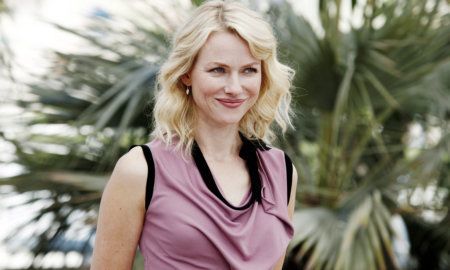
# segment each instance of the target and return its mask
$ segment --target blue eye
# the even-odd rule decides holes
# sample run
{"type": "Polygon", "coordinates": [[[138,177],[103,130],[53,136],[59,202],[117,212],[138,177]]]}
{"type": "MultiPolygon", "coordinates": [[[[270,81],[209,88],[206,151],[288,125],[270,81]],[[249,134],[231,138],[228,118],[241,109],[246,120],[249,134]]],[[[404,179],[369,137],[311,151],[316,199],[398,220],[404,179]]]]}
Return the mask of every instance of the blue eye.
{"type": "Polygon", "coordinates": [[[256,73],[259,71],[255,68],[246,68],[244,71],[244,73],[248,73],[246,74],[252,73],[256,73]]]}
{"type": "Polygon", "coordinates": [[[221,73],[225,72],[225,69],[221,67],[218,67],[214,68],[210,70],[209,71],[209,72],[216,73],[221,73]]]}

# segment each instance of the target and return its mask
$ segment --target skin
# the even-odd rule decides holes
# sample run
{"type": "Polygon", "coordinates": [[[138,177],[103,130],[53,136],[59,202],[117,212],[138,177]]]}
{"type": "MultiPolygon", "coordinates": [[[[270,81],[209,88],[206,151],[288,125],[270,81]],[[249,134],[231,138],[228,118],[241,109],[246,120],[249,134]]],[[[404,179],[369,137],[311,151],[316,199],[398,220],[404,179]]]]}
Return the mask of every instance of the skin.
{"type": "MultiPolygon", "coordinates": [[[[292,221],[295,208],[296,195],[297,183],[298,175],[295,166],[293,166],[292,184],[290,198],[288,205],[288,215],[290,220],[292,221]]],[[[280,258],[275,265],[273,269],[276,270],[281,270],[285,259],[286,251],[280,258]]]]}
{"type": "MultiPolygon", "coordinates": [[[[207,162],[216,181],[222,190],[226,199],[234,205],[238,205],[250,187],[250,178],[243,160],[238,155],[242,143],[238,134],[239,122],[245,114],[255,103],[259,94],[261,83],[261,61],[253,57],[246,42],[234,33],[228,32],[217,32],[210,35],[207,41],[200,51],[193,66],[189,72],[181,78],[184,84],[191,87],[192,96],[186,98],[193,98],[198,118],[196,129],[195,138],[207,162]],[[239,106],[235,108],[229,108],[219,101],[239,102],[239,106]]],[[[121,157],[117,163],[103,193],[101,203],[91,269],[131,269],[143,225],[145,213],[145,188],[147,173],[147,166],[141,148],[135,147],[121,157]]],[[[294,212],[296,187],[297,187],[297,173],[294,167],[290,200],[288,207],[288,213],[291,220],[294,212]]],[[[272,269],[281,270],[285,256],[284,253],[272,269]]]]}
{"type": "MultiPolygon", "coordinates": [[[[197,129],[198,133],[204,134],[203,127],[212,128],[221,131],[225,129],[230,130],[237,131],[239,122],[245,114],[255,103],[258,97],[261,85],[261,61],[252,56],[246,42],[233,33],[229,32],[216,32],[211,34],[197,56],[196,61],[189,73],[182,77],[183,83],[192,88],[192,94],[196,107],[197,114],[199,118],[200,130],[197,129]],[[220,103],[219,100],[233,100],[244,101],[242,105],[237,108],[228,108],[220,103]]],[[[231,139],[235,139],[234,135],[231,139]]]]}
{"type": "Polygon", "coordinates": [[[259,95],[261,83],[261,61],[251,55],[247,43],[234,33],[228,32],[212,33],[197,56],[196,61],[190,72],[182,78],[183,83],[191,87],[198,119],[195,138],[216,180],[230,203],[238,205],[250,187],[250,177],[247,171],[245,163],[238,155],[241,143],[238,133],[239,122],[245,114],[255,103],[259,95]],[[222,104],[222,100],[229,101],[237,101],[242,104],[236,108],[230,108],[222,104]]]}
{"type": "Polygon", "coordinates": [[[102,196],[97,226],[97,230],[93,255],[91,269],[131,269],[143,224],[145,211],[145,189],[147,170],[146,162],[140,147],[135,147],[120,158],[116,164],[112,174],[106,186],[102,196]]]}

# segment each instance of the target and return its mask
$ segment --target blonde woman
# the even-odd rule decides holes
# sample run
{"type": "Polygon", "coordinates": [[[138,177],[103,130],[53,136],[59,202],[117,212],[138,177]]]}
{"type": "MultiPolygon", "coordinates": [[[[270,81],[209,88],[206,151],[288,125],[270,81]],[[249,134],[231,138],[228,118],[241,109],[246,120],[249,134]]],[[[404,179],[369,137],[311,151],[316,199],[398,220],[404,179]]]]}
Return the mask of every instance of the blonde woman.
{"type": "Polygon", "coordinates": [[[290,88],[293,70],[277,61],[277,44],[270,26],[259,14],[236,2],[209,1],[199,7],[175,35],[171,55],[160,71],[154,114],[154,129],[151,142],[130,149],[117,163],[102,197],[91,269],[131,269],[137,245],[145,258],[145,269],[244,269],[248,270],[281,269],[288,244],[293,235],[292,219],[297,181],[297,173],[285,152],[267,144],[275,137],[272,130],[274,122],[284,131],[289,125],[290,88]]]}

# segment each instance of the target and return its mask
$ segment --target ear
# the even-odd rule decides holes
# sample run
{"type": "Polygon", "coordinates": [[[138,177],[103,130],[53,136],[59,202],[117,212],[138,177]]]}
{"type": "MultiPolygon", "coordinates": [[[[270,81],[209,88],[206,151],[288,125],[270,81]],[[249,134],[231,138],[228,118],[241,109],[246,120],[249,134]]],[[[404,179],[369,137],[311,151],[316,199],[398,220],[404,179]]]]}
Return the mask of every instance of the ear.
{"type": "Polygon", "coordinates": [[[191,83],[191,78],[189,73],[187,73],[181,76],[181,81],[182,81],[184,85],[189,86],[191,86],[192,82],[191,83]]]}

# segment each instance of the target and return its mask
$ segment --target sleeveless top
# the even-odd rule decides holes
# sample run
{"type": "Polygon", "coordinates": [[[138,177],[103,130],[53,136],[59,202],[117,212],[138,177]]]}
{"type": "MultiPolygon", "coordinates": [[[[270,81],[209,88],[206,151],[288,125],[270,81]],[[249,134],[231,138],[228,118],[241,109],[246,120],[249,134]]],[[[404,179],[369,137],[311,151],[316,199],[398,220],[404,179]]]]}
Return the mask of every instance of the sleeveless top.
{"type": "Polygon", "coordinates": [[[292,164],[288,156],[282,151],[274,147],[270,148],[259,140],[249,140],[241,134],[242,144],[239,155],[245,160],[251,181],[251,187],[239,205],[235,206],[226,200],[220,187],[216,182],[197,144],[193,143],[192,158],[183,159],[181,153],[157,139],[141,146],[148,165],[148,174],[146,188],[146,210],[145,219],[139,243],[139,247],[144,258],[145,270],[184,269],[225,269],[268,270],[272,268],[285,251],[294,232],[291,222],[288,217],[288,206],[292,175],[292,164]]]}

